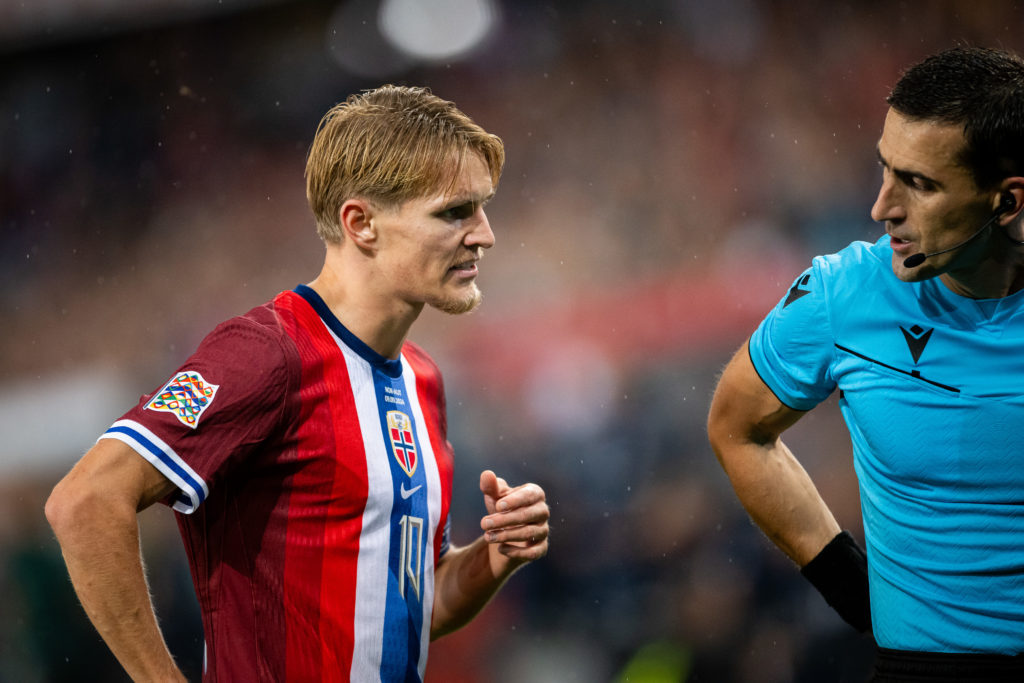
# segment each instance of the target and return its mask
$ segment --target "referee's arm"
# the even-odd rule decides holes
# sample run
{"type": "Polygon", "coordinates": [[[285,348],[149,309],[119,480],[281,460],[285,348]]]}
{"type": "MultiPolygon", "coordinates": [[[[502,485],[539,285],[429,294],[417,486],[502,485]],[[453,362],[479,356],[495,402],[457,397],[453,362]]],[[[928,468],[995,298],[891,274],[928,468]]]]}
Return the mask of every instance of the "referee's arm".
{"type": "Polygon", "coordinates": [[[739,499],[753,520],[776,545],[801,567],[811,561],[842,530],[806,472],[781,439],[781,434],[806,413],[785,406],[764,383],[752,365],[746,343],[727,365],[719,381],[711,403],[708,421],[709,440],[739,499]]]}
{"type": "Polygon", "coordinates": [[[842,530],[808,475],[781,439],[781,434],[804,414],[783,404],[765,384],[754,368],[746,344],[734,356],[723,372],[712,400],[708,421],[709,440],[737,495],[751,517],[770,539],[801,567],[801,572],[845,621],[862,633],[871,629],[870,600],[866,554],[848,532],[842,530]]]}

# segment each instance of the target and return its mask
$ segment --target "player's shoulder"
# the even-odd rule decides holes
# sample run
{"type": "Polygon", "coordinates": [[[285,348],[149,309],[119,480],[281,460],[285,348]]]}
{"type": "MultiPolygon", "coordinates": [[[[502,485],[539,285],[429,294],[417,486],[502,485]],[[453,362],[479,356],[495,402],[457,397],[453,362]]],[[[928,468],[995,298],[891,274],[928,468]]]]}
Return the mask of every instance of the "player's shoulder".
{"type": "Polygon", "coordinates": [[[406,341],[403,346],[401,355],[413,373],[416,389],[423,404],[439,407],[441,416],[440,421],[442,432],[447,432],[447,425],[445,413],[446,405],[444,381],[438,366],[425,350],[414,342],[406,341]]]}
{"type": "Polygon", "coordinates": [[[282,318],[282,311],[287,310],[287,300],[285,296],[289,292],[284,292],[270,300],[252,308],[245,312],[227,319],[220,323],[215,329],[234,329],[248,332],[253,335],[269,338],[279,338],[287,335],[282,318]]]}
{"type": "Polygon", "coordinates": [[[286,364],[296,359],[296,352],[284,325],[277,304],[280,296],[218,324],[203,341],[199,348],[207,354],[213,354],[234,365],[239,363],[259,366],[286,364]]]}

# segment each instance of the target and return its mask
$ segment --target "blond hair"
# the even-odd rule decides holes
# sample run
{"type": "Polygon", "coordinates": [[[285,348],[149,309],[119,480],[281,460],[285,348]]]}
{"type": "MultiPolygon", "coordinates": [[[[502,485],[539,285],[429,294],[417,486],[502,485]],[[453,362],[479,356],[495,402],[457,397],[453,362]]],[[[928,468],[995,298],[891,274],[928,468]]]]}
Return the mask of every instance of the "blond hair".
{"type": "Polygon", "coordinates": [[[326,243],[340,243],[343,235],[339,222],[339,208],[349,198],[362,198],[387,208],[393,208],[411,199],[423,197],[440,189],[444,182],[454,182],[467,153],[479,153],[489,168],[493,186],[497,187],[504,161],[504,147],[500,138],[486,132],[453,104],[434,95],[426,88],[386,85],[350,97],[330,109],[321,120],[308,155],[306,167],[307,198],[316,220],[317,232],[326,243]]]}

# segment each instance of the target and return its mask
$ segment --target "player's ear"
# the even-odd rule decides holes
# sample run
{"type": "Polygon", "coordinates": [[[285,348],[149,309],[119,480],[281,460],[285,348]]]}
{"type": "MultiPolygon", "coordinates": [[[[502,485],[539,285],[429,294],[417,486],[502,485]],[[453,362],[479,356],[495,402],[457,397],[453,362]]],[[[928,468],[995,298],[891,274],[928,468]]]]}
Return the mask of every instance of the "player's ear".
{"type": "Polygon", "coordinates": [[[376,242],[377,234],[376,227],[372,221],[375,211],[373,205],[363,199],[347,199],[339,209],[339,223],[345,239],[364,249],[371,249],[376,242]]]}

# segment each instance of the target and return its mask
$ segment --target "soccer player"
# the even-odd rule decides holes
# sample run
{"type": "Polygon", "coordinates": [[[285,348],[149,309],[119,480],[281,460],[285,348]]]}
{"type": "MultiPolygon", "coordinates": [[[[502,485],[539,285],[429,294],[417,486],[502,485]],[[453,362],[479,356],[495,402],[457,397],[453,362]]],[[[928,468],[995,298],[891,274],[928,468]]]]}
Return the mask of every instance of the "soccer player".
{"type": "Polygon", "coordinates": [[[464,548],[449,543],[452,463],[441,374],[425,352],[405,338],[425,304],[451,313],[470,312],[481,300],[476,281],[481,253],[495,241],[483,207],[494,196],[504,160],[504,146],[455,107],[424,89],[386,86],[348,98],[323,117],[307,159],[307,195],[327,251],[323,268],[315,279],[217,327],[168,381],[113,424],[55,488],[45,506],[82,605],[108,645],[134,680],[184,681],[165,645],[154,614],[142,569],[136,514],[157,501],[174,507],[201,609],[206,649],[204,681],[420,681],[424,675],[429,641],[468,622],[518,567],[547,553],[549,512],[543,490],[533,483],[512,487],[488,469],[479,478],[487,513],[480,521],[485,534],[464,548]]]}
{"type": "Polygon", "coordinates": [[[871,631],[879,647],[874,680],[1024,680],[1024,454],[1020,440],[1024,408],[1024,62],[1015,54],[978,48],[956,48],[933,55],[905,72],[888,97],[889,108],[877,149],[883,182],[870,214],[887,232],[874,243],[856,242],[835,254],[816,257],[726,367],[712,400],[708,421],[709,439],[742,504],[767,536],[801,567],[803,573],[845,620],[861,631],[871,631]],[[851,435],[866,538],[866,554],[839,525],[809,477],[781,439],[783,432],[838,388],[838,402],[851,435]]]}

